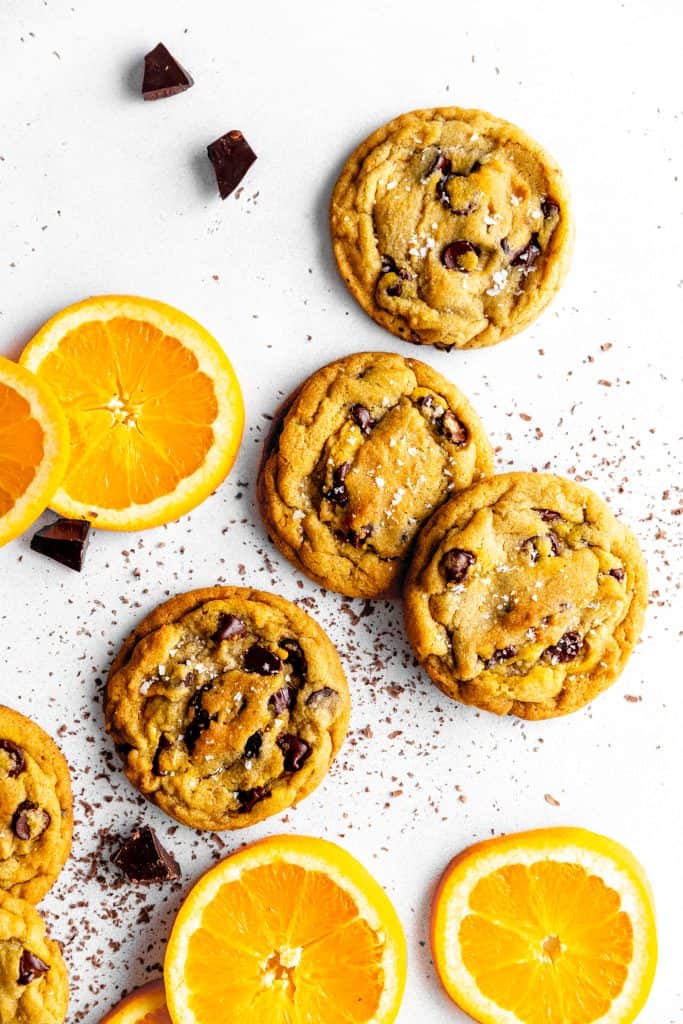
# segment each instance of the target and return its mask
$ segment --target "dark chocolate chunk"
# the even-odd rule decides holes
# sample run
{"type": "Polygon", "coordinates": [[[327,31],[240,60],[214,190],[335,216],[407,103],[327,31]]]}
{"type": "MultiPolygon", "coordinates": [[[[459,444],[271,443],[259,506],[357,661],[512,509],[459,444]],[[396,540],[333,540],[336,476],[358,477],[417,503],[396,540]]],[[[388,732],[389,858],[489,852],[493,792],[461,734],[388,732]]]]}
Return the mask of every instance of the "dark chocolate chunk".
{"type": "Polygon", "coordinates": [[[262,747],[263,739],[262,735],[260,731],[257,731],[250,736],[245,745],[244,754],[247,759],[255,758],[259,756],[262,747]]]}
{"type": "Polygon", "coordinates": [[[300,644],[293,638],[284,637],[280,641],[280,647],[287,651],[286,663],[291,667],[293,674],[297,676],[302,682],[306,680],[307,674],[307,664],[306,659],[300,644]]]}
{"type": "Polygon", "coordinates": [[[202,702],[204,694],[212,689],[212,684],[207,683],[195,692],[189,701],[188,708],[193,711],[193,717],[185,730],[184,739],[190,753],[192,753],[197,742],[202,733],[210,727],[211,722],[216,720],[217,716],[211,716],[207,710],[203,706],[202,702]]]}
{"type": "Polygon", "coordinates": [[[426,182],[434,173],[438,171],[442,173],[442,175],[446,175],[450,172],[451,162],[445,157],[443,153],[439,151],[436,155],[434,160],[423,176],[422,181],[426,182]]]}
{"type": "Polygon", "coordinates": [[[351,466],[350,462],[344,462],[334,470],[333,475],[332,486],[323,496],[332,503],[342,507],[347,506],[349,499],[348,491],[344,482],[349,470],[351,466]]]}
{"type": "Polygon", "coordinates": [[[244,657],[244,667],[247,672],[268,676],[277,674],[282,668],[282,661],[278,655],[266,648],[258,644],[254,644],[246,650],[244,657]]]}
{"type": "Polygon", "coordinates": [[[179,64],[163,44],[159,43],[152,51],[145,55],[142,93],[144,100],[154,100],[171,96],[186,91],[194,84],[193,80],[186,70],[179,64]]]}
{"type": "Polygon", "coordinates": [[[375,425],[375,421],[367,408],[357,403],[351,406],[350,412],[353,419],[365,436],[369,435],[375,425]]]}
{"type": "Polygon", "coordinates": [[[565,663],[569,662],[575,659],[581,651],[582,641],[578,632],[571,631],[564,634],[555,645],[550,646],[543,652],[550,660],[552,664],[565,663]]]}
{"type": "Polygon", "coordinates": [[[277,716],[293,708],[296,701],[296,691],[293,687],[285,686],[274,692],[270,697],[268,703],[277,716]]]}
{"type": "Polygon", "coordinates": [[[554,200],[546,196],[541,202],[541,209],[543,216],[547,219],[560,211],[559,204],[554,200]]]}
{"type": "Polygon", "coordinates": [[[219,644],[227,640],[242,636],[246,633],[246,626],[242,619],[232,614],[226,613],[221,616],[217,629],[212,638],[215,642],[219,644]]]}
{"type": "Polygon", "coordinates": [[[157,777],[163,777],[169,775],[170,773],[161,767],[160,760],[163,754],[172,748],[172,744],[165,735],[162,735],[158,745],[153,759],[152,770],[153,774],[157,777]]]}
{"type": "Polygon", "coordinates": [[[306,700],[306,705],[312,707],[328,704],[335,706],[340,699],[339,693],[330,687],[325,686],[311,693],[306,700]]]}
{"type": "Polygon", "coordinates": [[[269,790],[262,786],[258,786],[248,790],[239,790],[237,793],[237,798],[240,804],[240,813],[249,813],[257,803],[272,796],[269,790]]]}
{"type": "Polygon", "coordinates": [[[515,657],[519,651],[516,646],[511,645],[504,648],[495,650],[489,659],[485,663],[486,668],[491,668],[500,663],[515,657]]]}
{"type": "Polygon", "coordinates": [[[12,830],[20,840],[37,840],[42,836],[51,824],[51,817],[49,813],[34,802],[26,800],[19,804],[14,813],[11,823],[12,830]]]}
{"type": "Polygon", "coordinates": [[[506,237],[501,239],[500,243],[501,249],[505,255],[509,255],[510,249],[509,244],[506,237]]]}
{"type": "Polygon", "coordinates": [[[561,519],[561,514],[558,512],[550,509],[540,508],[534,508],[544,522],[552,522],[561,519]]]}
{"type": "Polygon", "coordinates": [[[400,282],[397,282],[387,287],[386,292],[388,296],[395,297],[399,297],[402,293],[402,286],[400,282]]]}
{"type": "Polygon", "coordinates": [[[5,739],[0,739],[0,750],[4,751],[9,759],[9,766],[7,770],[7,774],[9,778],[16,778],[26,770],[26,761],[24,753],[22,749],[12,741],[5,739]]]}
{"type": "Polygon", "coordinates": [[[440,430],[445,438],[458,446],[462,446],[468,442],[468,431],[464,425],[455,415],[451,410],[446,410],[441,419],[440,430]]]}
{"type": "Polygon", "coordinates": [[[30,548],[40,553],[75,571],[81,571],[89,542],[90,524],[83,520],[75,520],[59,518],[36,532],[31,539],[30,548]]]}
{"type": "Polygon", "coordinates": [[[618,581],[621,582],[625,579],[625,572],[623,568],[615,568],[611,570],[607,573],[618,581]]]}
{"type": "Polygon", "coordinates": [[[384,254],[381,258],[381,274],[393,273],[397,274],[399,273],[399,269],[394,259],[389,255],[384,254]]]}
{"type": "Polygon", "coordinates": [[[284,734],[278,738],[277,743],[283,753],[285,770],[289,772],[294,772],[300,770],[312,752],[309,744],[305,741],[291,734],[284,734]]]}
{"type": "Polygon", "coordinates": [[[361,549],[366,540],[368,540],[375,530],[371,524],[367,524],[356,530],[348,530],[344,538],[346,542],[351,544],[355,549],[361,549]]]}
{"type": "Polygon", "coordinates": [[[454,583],[458,584],[464,581],[471,567],[476,561],[476,557],[472,552],[462,549],[455,548],[445,553],[440,562],[440,568],[448,583],[454,583]]]}
{"type": "Polygon", "coordinates": [[[511,265],[522,267],[525,273],[530,272],[534,267],[542,251],[538,240],[538,236],[535,232],[526,246],[516,252],[512,257],[510,261],[511,265]]]}
{"type": "Polygon", "coordinates": [[[25,948],[21,955],[19,965],[19,972],[17,980],[18,984],[24,986],[29,984],[38,978],[43,976],[50,970],[50,966],[37,956],[25,948]]]}
{"type": "Polygon", "coordinates": [[[468,241],[460,239],[451,243],[444,248],[441,255],[441,262],[448,270],[457,270],[461,272],[469,272],[459,265],[459,258],[469,253],[473,253],[478,257],[480,253],[479,247],[468,241]]]}
{"type": "Polygon", "coordinates": [[[221,198],[224,199],[233,192],[257,158],[241,132],[237,130],[232,130],[210,144],[207,148],[208,155],[213,165],[221,198]]]}
{"type": "Polygon", "coordinates": [[[134,831],[111,857],[112,862],[123,871],[132,882],[141,883],[172,881],[179,879],[181,874],[178,862],[162,845],[155,831],[146,825],[134,831]]]}

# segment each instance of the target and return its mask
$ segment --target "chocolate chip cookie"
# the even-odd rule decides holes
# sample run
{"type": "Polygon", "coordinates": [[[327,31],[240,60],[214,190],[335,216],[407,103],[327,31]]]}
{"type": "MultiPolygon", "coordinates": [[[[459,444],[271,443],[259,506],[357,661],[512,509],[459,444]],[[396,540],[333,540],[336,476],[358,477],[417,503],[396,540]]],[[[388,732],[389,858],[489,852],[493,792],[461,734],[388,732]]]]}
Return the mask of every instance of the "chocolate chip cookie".
{"type": "Polygon", "coordinates": [[[54,742],[39,726],[18,712],[0,705],[0,890],[36,904],[54,883],[70,852],[72,833],[72,800],[68,765],[54,742]]]}
{"type": "Polygon", "coordinates": [[[492,471],[492,450],[481,423],[467,399],[454,385],[424,363],[389,353],[366,352],[343,358],[322,368],[306,381],[281,411],[265,450],[257,487],[260,510],[271,538],[288,559],[323,586],[348,596],[369,598],[392,595],[397,590],[410,548],[420,525],[451,495],[492,471]]]}
{"type": "Polygon", "coordinates": [[[446,349],[482,347],[502,341],[526,327],[541,313],[559,289],[568,268],[573,234],[567,189],[560,168],[544,150],[517,127],[481,111],[451,107],[405,113],[376,131],[352,153],[335,187],[331,205],[331,230],[338,267],[353,296],[373,319],[404,340],[446,349]]]}
{"type": "Polygon", "coordinates": [[[123,760],[128,778],[141,792],[178,821],[198,829],[218,830],[243,828],[279,812],[307,796],[322,781],[346,734],[350,708],[349,692],[337,652],[326,634],[306,613],[281,597],[251,589],[215,587],[178,595],[154,610],[127,639],[113,664],[106,684],[105,721],[123,760]]]}
{"type": "Polygon", "coordinates": [[[545,474],[513,473],[489,478],[448,502],[432,518],[418,537],[405,588],[406,621],[409,640],[429,675],[448,696],[498,714],[512,714],[529,719],[546,719],[577,710],[615,682],[641,632],[647,603],[646,567],[635,537],[591,490],[571,481],[545,474]]]}
{"type": "Polygon", "coordinates": [[[67,971],[58,943],[47,937],[44,922],[31,904],[0,891],[0,1024],[63,1024],[66,1017],[69,995],[69,985],[67,971]]]}

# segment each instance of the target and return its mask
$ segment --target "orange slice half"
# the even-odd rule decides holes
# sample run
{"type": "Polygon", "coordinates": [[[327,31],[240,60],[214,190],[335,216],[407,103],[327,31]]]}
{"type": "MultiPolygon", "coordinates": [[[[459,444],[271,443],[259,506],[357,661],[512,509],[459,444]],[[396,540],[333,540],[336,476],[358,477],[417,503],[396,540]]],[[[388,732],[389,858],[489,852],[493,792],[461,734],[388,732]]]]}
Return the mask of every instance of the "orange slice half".
{"type": "Polygon", "coordinates": [[[182,906],[170,937],[165,960],[165,979],[169,1011],[174,1024],[352,1024],[389,1024],[396,1019],[403,993],[406,970],[405,940],[398,917],[384,891],[360,863],[338,846],[319,839],[281,835],[258,842],[228,857],[199,881],[182,906]]]}
{"type": "Polygon", "coordinates": [[[51,385],[67,413],[71,434],[71,454],[66,478],[50,503],[60,515],[89,520],[97,527],[118,530],[133,530],[159,525],[179,517],[203,501],[228,474],[238,451],[244,423],[244,410],[240,387],[228,357],[207,330],[184,313],[154,300],[129,296],[101,296],[67,308],[47,322],[22,353],[21,363],[51,385]]]}
{"type": "Polygon", "coordinates": [[[119,1003],[102,1019],[101,1024],[172,1024],[167,1009],[163,982],[157,981],[141,987],[119,1003]]]}
{"type": "Polygon", "coordinates": [[[655,920],[650,888],[642,868],[629,851],[610,839],[576,828],[554,828],[506,836],[473,846],[452,861],[442,879],[433,907],[432,942],[437,969],[449,996],[477,1021],[487,1024],[630,1024],[645,1004],[654,977],[657,955],[655,920]]]}
{"type": "Polygon", "coordinates": [[[69,458],[69,432],[66,418],[52,390],[32,373],[10,360],[0,357],[0,546],[24,531],[46,508],[63,479],[69,458]]]}

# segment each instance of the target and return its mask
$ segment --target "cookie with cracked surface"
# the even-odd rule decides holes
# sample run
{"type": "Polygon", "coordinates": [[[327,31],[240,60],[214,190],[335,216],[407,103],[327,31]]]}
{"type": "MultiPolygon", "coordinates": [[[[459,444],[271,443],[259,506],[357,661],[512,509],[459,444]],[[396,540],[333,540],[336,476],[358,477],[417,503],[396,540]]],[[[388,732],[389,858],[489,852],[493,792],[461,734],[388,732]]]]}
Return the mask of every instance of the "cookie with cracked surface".
{"type": "Polygon", "coordinates": [[[307,796],[321,783],[344,739],[348,724],[351,697],[336,649],[318,624],[298,607],[278,596],[245,588],[214,587],[178,595],[155,609],[128,637],[110,669],[105,696],[105,721],[124,763],[127,777],[142,793],[179,822],[198,829],[215,830],[239,829],[278,813],[307,796]]]}
{"type": "Polygon", "coordinates": [[[16,711],[0,705],[0,889],[35,904],[48,892],[68,858],[71,846],[73,819],[69,769],[65,759],[52,739],[35,723],[16,711]]]}
{"type": "Polygon", "coordinates": [[[514,125],[481,111],[452,107],[417,111],[399,116],[373,133],[349,158],[333,191],[330,216],[334,252],[344,281],[364,310],[381,325],[405,340],[446,349],[482,347],[502,341],[529,325],[546,307],[560,287],[568,269],[573,237],[568,191],[560,168],[542,147],[514,125]]]}
{"type": "Polygon", "coordinates": [[[0,891],[0,1024],[63,1024],[67,1012],[69,997],[69,984],[67,970],[58,943],[47,937],[45,924],[33,906],[26,901],[0,891]]]}
{"type": "Polygon", "coordinates": [[[467,399],[454,385],[424,363],[389,353],[365,352],[339,359],[313,374],[285,406],[266,445],[257,485],[260,512],[270,535],[284,556],[324,587],[352,597],[372,598],[396,593],[411,545],[422,523],[451,495],[492,471],[492,451],[481,422],[467,399]]]}
{"type": "Polygon", "coordinates": [[[647,603],[646,566],[634,535],[589,488],[553,475],[514,473],[488,478],[444,505],[420,533],[406,582],[405,603],[407,634],[416,655],[436,684],[451,698],[499,714],[512,714],[529,719],[553,718],[579,709],[612,684],[620,674],[641,632],[647,603]]]}

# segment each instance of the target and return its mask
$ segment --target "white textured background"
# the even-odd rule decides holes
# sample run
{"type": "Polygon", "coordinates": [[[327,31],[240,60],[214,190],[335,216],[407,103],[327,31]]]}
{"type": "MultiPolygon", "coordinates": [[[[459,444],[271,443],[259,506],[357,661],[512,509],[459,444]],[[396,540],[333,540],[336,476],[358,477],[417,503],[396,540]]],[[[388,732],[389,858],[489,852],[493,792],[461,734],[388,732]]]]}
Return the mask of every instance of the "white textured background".
{"type": "Polygon", "coordinates": [[[173,0],[1,0],[0,22],[0,352],[13,355],[53,311],[88,294],[120,291],[153,296],[183,308],[206,324],[225,346],[243,384],[249,419],[240,458],[228,482],[198,510],[172,526],[137,535],[97,534],[80,577],[29,551],[27,537],[0,551],[2,658],[0,697],[56,732],[73,766],[78,819],[73,858],[45,907],[54,933],[65,941],[74,985],[70,1021],[94,1024],[120,993],[157,973],[165,936],[184,887],[143,890],[123,884],[107,860],[117,836],[142,819],[153,824],[180,858],[186,885],[224,850],[218,838],[186,831],[139,801],[119,771],[103,729],[99,688],[113,650],[136,621],[166,595],[215,581],[246,582],[304,601],[339,644],[355,695],[351,735],[325,787],[293,812],[244,834],[224,834],[225,851],[261,834],[288,830],[336,838],[371,868],[393,897],[408,933],[411,967],[400,1024],[465,1020],[440,991],[429,959],[428,916],[433,885],[450,856],[474,840],[505,831],[562,823],[583,825],[630,845],[648,868],[658,901],[661,955],[656,985],[639,1024],[679,1024],[683,1019],[681,984],[681,515],[681,322],[683,318],[683,115],[680,74],[683,15],[678,1],[419,3],[410,0],[239,4],[173,0]],[[527,725],[450,704],[413,664],[402,631],[399,605],[347,602],[296,575],[267,542],[254,510],[254,470],[268,415],[300,378],[331,358],[370,347],[419,354],[371,323],[348,296],[332,263],[326,220],[329,192],[348,152],[373,128],[406,109],[449,104],[482,107],[522,125],[559,159],[574,192],[578,233],[573,270],[553,308],[522,336],[480,353],[421,353],[472,397],[497,447],[499,469],[547,467],[593,484],[637,531],[651,570],[651,607],[643,641],[618,684],[589,708],[561,721],[527,725]],[[242,129],[259,156],[240,197],[219,202],[205,145],[233,127],[242,129]],[[192,73],[197,85],[180,97],[144,104],[138,94],[141,57],[161,39],[192,73]]]}

